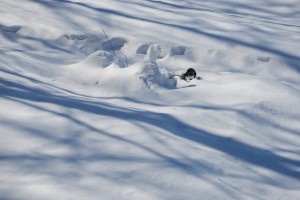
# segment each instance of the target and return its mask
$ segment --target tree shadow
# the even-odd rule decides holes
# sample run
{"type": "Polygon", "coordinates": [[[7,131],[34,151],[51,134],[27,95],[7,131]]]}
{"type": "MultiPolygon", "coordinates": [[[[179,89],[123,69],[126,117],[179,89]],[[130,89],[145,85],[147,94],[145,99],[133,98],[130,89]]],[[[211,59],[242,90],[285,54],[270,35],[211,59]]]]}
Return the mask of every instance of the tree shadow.
{"type": "MultiPolygon", "coordinates": [[[[140,15],[139,16],[116,9],[112,9],[93,6],[83,2],[75,2],[68,0],[40,1],[30,1],[41,5],[47,8],[51,8],[51,12],[58,16],[62,16],[67,21],[74,26],[81,30],[87,29],[79,23],[70,14],[80,11],[81,8],[95,12],[98,16],[102,16],[96,18],[92,15],[86,16],[100,25],[110,27],[113,22],[110,17],[113,16],[160,25],[166,27],[182,30],[207,37],[227,44],[233,46],[237,45],[265,52],[277,56],[293,69],[300,73],[300,64],[299,66],[300,56],[297,54],[273,47],[268,43],[278,42],[278,37],[270,38],[268,33],[258,33],[264,30],[259,28],[260,31],[252,31],[248,36],[255,39],[253,42],[240,39],[233,34],[226,34],[222,28],[218,28],[215,24],[209,24],[211,30],[212,29],[219,30],[218,33],[213,33],[205,27],[201,26],[197,21],[194,26],[179,24],[171,20],[167,21],[163,21],[158,18],[150,18],[146,16],[140,15]],[[62,6],[57,3],[62,3],[68,5],[76,5],[74,6],[62,6]]],[[[249,13],[237,13],[237,11],[229,8],[237,8],[248,11],[259,10],[259,13],[267,13],[276,16],[281,14],[265,8],[272,6],[270,5],[279,6],[292,7],[294,4],[284,3],[266,3],[266,7],[252,6],[241,3],[225,2],[213,2],[222,5],[220,10],[212,9],[205,7],[205,5],[200,2],[190,1],[190,3],[178,4],[156,0],[148,0],[149,3],[143,2],[133,2],[122,0],[121,2],[125,3],[137,4],[137,6],[148,7],[155,10],[160,10],[164,12],[175,12],[182,9],[193,10],[200,14],[202,11],[216,13],[244,18],[250,15],[249,13]],[[166,11],[161,7],[170,9],[166,11]]],[[[296,25],[277,22],[273,19],[266,19],[266,16],[260,15],[254,17],[264,23],[290,27],[299,28],[300,26],[296,25]]],[[[42,41],[43,44],[51,48],[59,48],[60,51],[68,51],[65,49],[60,47],[54,46],[50,43],[46,41],[42,41]]],[[[249,23],[249,29],[255,29],[253,23],[249,23]]],[[[31,40],[35,38],[27,38],[31,40]]]]}
{"type": "MultiPolygon", "coordinates": [[[[58,106],[61,108],[72,109],[100,116],[104,116],[128,121],[134,124],[146,124],[159,129],[163,130],[170,135],[216,150],[241,161],[298,180],[300,179],[300,161],[297,159],[286,158],[268,150],[251,145],[233,138],[224,137],[192,126],[179,120],[170,114],[125,108],[116,104],[100,102],[101,98],[105,100],[120,98],[119,99],[136,103],[154,106],[165,106],[156,103],[146,102],[126,97],[98,98],[86,96],[21,74],[7,70],[1,69],[2,73],[9,74],[43,87],[38,87],[26,85],[0,77],[0,97],[8,100],[17,102],[25,106],[63,118],[79,126],[84,127],[85,130],[99,134],[111,139],[130,145],[147,152],[159,159],[149,159],[136,156],[120,156],[113,154],[96,153],[96,150],[90,149],[91,154],[87,155],[80,154],[80,150],[90,147],[79,143],[73,134],[66,138],[59,138],[53,137],[50,130],[36,130],[16,124],[11,124],[30,134],[50,140],[58,144],[70,146],[77,154],[65,156],[49,156],[38,154],[0,155],[0,162],[9,161],[18,164],[28,160],[36,163],[34,167],[38,170],[48,163],[60,161],[75,165],[79,167],[81,162],[95,162],[100,160],[104,162],[116,161],[125,162],[153,163],[159,165],[159,161],[162,159],[164,164],[178,169],[189,175],[203,178],[203,173],[215,174],[219,172],[212,167],[206,165],[203,161],[191,158],[187,155],[181,154],[177,152],[181,159],[175,158],[153,148],[133,140],[127,136],[119,136],[93,126],[89,123],[62,111],[55,111],[37,104],[38,103],[45,103],[58,106]]],[[[125,12],[101,8],[93,7],[83,2],[61,1],[56,2],[75,4],[78,6],[93,10],[102,14],[103,18],[98,20],[102,24],[109,26],[110,22],[105,15],[122,17],[145,22],[152,23],[183,30],[206,36],[218,40],[249,47],[254,49],[261,50],[280,56],[294,68],[299,70],[299,56],[295,55],[263,45],[239,40],[230,36],[221,36],[207,31],[197,27],[190,27],[187,25],[177,25],[176,23],[164,22],[154,19],[149,19],[144,17],[131,15],[125,12]]],[[[44,46],[66,53],[73,53],[66,49],[55,46],[44,39],[42,42],[44,46]]],[[[63,175],[58,172],[50,172],[57,176],[64,178],[76,178],[73,173],[63,175]]],[[[85,29],[76,20],[66,16],[68,20],[80,29],[85,29]]],[[[50,1],[33,1],[47,6],[53,6],[50,1]]],[[[64,9],[57,9],[56,15],[67,15],[64,9]]],[[[255,120],[249,113],[243,112],[239,113],[249,119],[255,120]]],[[[113,178],[104,173],[97,172],[93,174],[108,178],[113,178]]],[[[23,39],[34,41],[40,40],[39,38],[29,37],[23,39]]],[[[6,34],[5,37],[15,42],[14,37],[6,34]]],[[[223,110],[227,108],[212,107],[207,109],[218,109],[223,110]]],[[[31,170],[34,168],[30,163],[27,168],[31,170]]],[[[165,5],[167,2],[159,1],[155,2],[165,5]]],[[[8,196],[0,196],[0,198],[8,199],[8,196]]],[[[70,13],[76,10],[69,8],[70,13]]],[[[242,14],[237,13],[232,10],[232,14],[242,14]]],[[[202,106],[197,109],[206,109],[202,106]]],[[[28,48],[34,50],[34,46],[28,48]]],[[[182,9],[177,6],[176,9],[182,9]]],[[[295,135],[299,133],[294,131],[295,135]]]]}
{"type": "MultiPolygon", "coordinates": [[[[286,61],[288,65],[299,72],[300,72],[300,65],[298,64],[300,60],[300,56],[296,54],[288,53],[288,52],[273,48],[269,45],[267,45],[259,41],[257,42],[250,42],[245,40],[241,40],[235,37],[228,34],[218,34],[212,33],[200,28],[192,26],[185,25],[181,25],[174,23],[170,21],[164,21],[158,20],[154,18],[148,18],[140,16],[135,16],[121,11],[108,9],[108,8],[93,7],[83,2],[74,2],[66,0],[63,0],[64,3],[74,4],[78,6],[93,10],[97,12],[102,13],[105,15],[112,15],[145,22],[156,24],[177,29],[184,30],[190,32],[208,37],[216,40],[234,45],[238,45],[269,53],[278,56],[286,61]]],[[[178,9],[181,8],[188,8],[185,6],[177,5],[161,1],[151,0],[152,3],[170,6],[178,9]]],[[[257,9],[257,7],[250,7],[243,4],[231,3],[233,7],[235,6],[242,7],[246,7],[250,10],[257,9]]],[[[278,25],[291,26],[293,25],[277,23],[278,25]]],[[[198,12],[202,10],[202,8],[197,8],[198,12]]],[[[272,24],[277,22],[273,22],[265,21],[272,24]]],[[[211,12],[217,12],[219,11],[211,10],[211,12]]],[[[262,12],[266,12],[263,9],[262,12]]],[[[275,15],[277,13],[271,13],[275,15]]]]}
{"type": "Polygon", "coordinates": [[[231,112],[237,114],[243,118],[245,118],[250,121],[254,123],[256,123],[258,122],[265,125],[269,127],[272,127],[282,131],[290,133],[296,136],[300,136],[300,132],[296,130],[290,128],[284,125],[280,125],[267,119],[266,117],[262,117],[258,115],[255,115],[255,116],[250,112],[246,110],[240,109],[230,108],[224,107],[210,106],[192,105],[184,106],[184,107],[188,107],[196,109],[205,110],[225,111],[231,112]]]}
{"type": "Polygon", "coordinates": [[[300,179],[300,172],[295,169],[300,167],[300,161],[293,159],[283,157],[275,154],[271,151],[250,145],[233,138],[230,138],[214,134],[198,128],[196,128],[177,119],[170,114],[153,112],[142,110],[137,110],[126,108],[111,104],[102,102],[94,102],[84,98],[79,98],[68,96],[57,95],[31,86],[26,86],[12,81],[0,79],[0,96],[9,100],[18,102],[27,106],[65,118],[90,130],[114,139],[119,140],[143,149],[165,160],[175,166],[189,173],[193,170],[194,166],[177,160],[164,155],[157,151],[149,147],[144,146],[125,137],[117,136],[96,128],[89,124],[64,113],[50,110],[34,104],[35,102],[51,104],[66,108],[74,109],[101,116],[111,117],[117,119],[129,121],[133,123],[140,123],[147,124],[165,131],[170,134],[175,135],[182,138],[211,148],[250,164],[264,168],[295,179],[300,179]]]}

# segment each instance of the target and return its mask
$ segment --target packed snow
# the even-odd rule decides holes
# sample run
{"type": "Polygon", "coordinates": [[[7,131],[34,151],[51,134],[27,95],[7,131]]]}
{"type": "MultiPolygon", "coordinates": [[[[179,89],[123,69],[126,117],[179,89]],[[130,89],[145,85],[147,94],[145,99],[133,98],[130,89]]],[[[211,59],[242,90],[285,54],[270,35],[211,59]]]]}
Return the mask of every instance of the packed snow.
{"type": "Polygon", "coordinates": [[[267,0],[263,1],[229,0],[220,1],[174,0],[18,0],[10,1],[0,0],[0,193],[0,200],[41,199],[45,200],[64,199],[85,200],[108,199],[171,199],[205,200],[222,199],[296,200],[300,198],[300,85],[300,0],[267,0]],[[176,76],[185,73],[188,68],[194,68],[198,76],[188,82],[176,76]]]}

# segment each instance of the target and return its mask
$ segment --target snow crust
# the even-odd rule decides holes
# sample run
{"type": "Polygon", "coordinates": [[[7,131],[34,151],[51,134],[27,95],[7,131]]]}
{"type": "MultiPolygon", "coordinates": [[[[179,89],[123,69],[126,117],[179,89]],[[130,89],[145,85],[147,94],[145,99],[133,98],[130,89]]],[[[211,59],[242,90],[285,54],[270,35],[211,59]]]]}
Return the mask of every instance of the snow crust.
{"type": "Polygon", "coordinates": [[[38,1],[22,0],[8,1],[0,0],[0,173],[0,199],[88,199],[229,199],[286,199],[297,200],[300,195],[300,108],[300,65],[299,38],[300,26],[300,0],[247,1],[243,0],[205,1],[187,0],[183,1],[171,0],[162,1],[114,0],[93,1],[89,0],[44,0],[38,1]],[[189,68],[194,68],[199,76],[188,83],[171,75],[184,73],[189,68]]]}

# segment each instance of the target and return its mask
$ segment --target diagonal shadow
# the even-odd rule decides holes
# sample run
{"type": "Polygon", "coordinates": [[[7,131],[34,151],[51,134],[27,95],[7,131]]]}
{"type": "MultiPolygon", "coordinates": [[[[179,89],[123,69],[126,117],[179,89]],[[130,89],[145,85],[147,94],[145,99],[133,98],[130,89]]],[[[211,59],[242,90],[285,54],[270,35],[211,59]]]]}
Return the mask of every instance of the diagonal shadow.
{"type": "MultiPolygon", "coordinates": [[[[169,133],[190,141],[206,146],[234,157],[244,162],[270,170],[296,179],[300,179],[300,172],[295,169],[300,167],[300,160],[296,160],[279,156],[268,150],[253,146],[237,140],[235,139],[217,135],[214,134],[187,124],[166,113],[161,113],[139,110],[134,110],[114,105],[113,104],[94,102],[83,99],[79,99],[69,96],[59,96],[41,89],[37,89],[31,86],[26,86],[12,81],[1,79],[0,82],[0,96],[25,103],[24,100],[31,102],[26,104],[35,107],[34,102],[43,102],[60,106],[66,108],[76,109],[82,111],[97,115],[105,116],[128,121],[145,123],[156,127],[166,131],[169,133]]],[[[70,120],[81,124],[91,130],[98,132],[101,132],[88,124],[81,122],[76,119],[61,113],[55,113],[70,120]]],[[[166,157],[164,157],[177,166],[188,167],[166,157]]],[[[162,157],[164,156],[159,154],[151,149],[146,150],[162,157]]],[[[125,138],[119,138],[132,144],[132,141],[125,138]]],[[[36,108],[42,109],[46,112],[55,112],[44,108],[36,108]]],[[[112,137],[117,137],[112,135],[108,135],[112,137]]],[[[141,144],[133,144],[138,146],[141,144]]],[[[139,147],[146,148],[141,146],[139,147]]]]}
{"type": "MultiPolygon", "coordinates": [[[[300,65],[299,67],[300,56],[277,49],[271,48],[270,46],[262,44],[261,42],[251,42],[244,40],[240,40],[229,35],[222,35],[208,32],[199,28],[193,27],[186,25],[179,25],[174,23],[156,20],[155,19],[145,18],[128,14],[124,12],[110,9],[106,8],[94,7],[82,2],[74,2],[67,0],[63,0],[58,2],[60,2],[73,4],[82,7],[87,8],[106,15],[114,15],[140,21],[157,24],[160,25],[183,30],[197,34],[203,35],[210,38],[220,41],[239,45],[270,53],[278,56],[285,60],[288,65],[299,72],[300,72],[300,65]]],[[[160,1],[155,1],[158,3],[163,3],[160,1]]],[[[57,1],[59,0],[54,0],[57,1]]],[[[38,2],[41,3],[43,2],[38,2]]]]}

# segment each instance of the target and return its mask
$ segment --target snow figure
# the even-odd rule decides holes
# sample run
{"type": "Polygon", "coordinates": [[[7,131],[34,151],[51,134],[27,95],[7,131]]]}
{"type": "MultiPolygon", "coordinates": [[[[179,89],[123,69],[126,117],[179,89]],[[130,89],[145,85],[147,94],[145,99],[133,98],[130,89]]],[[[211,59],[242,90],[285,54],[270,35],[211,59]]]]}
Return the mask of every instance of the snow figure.
{"type": "Polygon", "coordinates": [[[141,71],[141,77],[150,88],[152,89],[158,86],[160,86],[168,88],[174,88],[175,85],[176,87],[176,80],[174,79],[168,79],[167,76],[161,73],[161,68],[156,62],[158,58],[161,53],[161,49],[159,45],[157,44],[152,44],[148,49],[144,60],[144,64],[141,71]]]}

